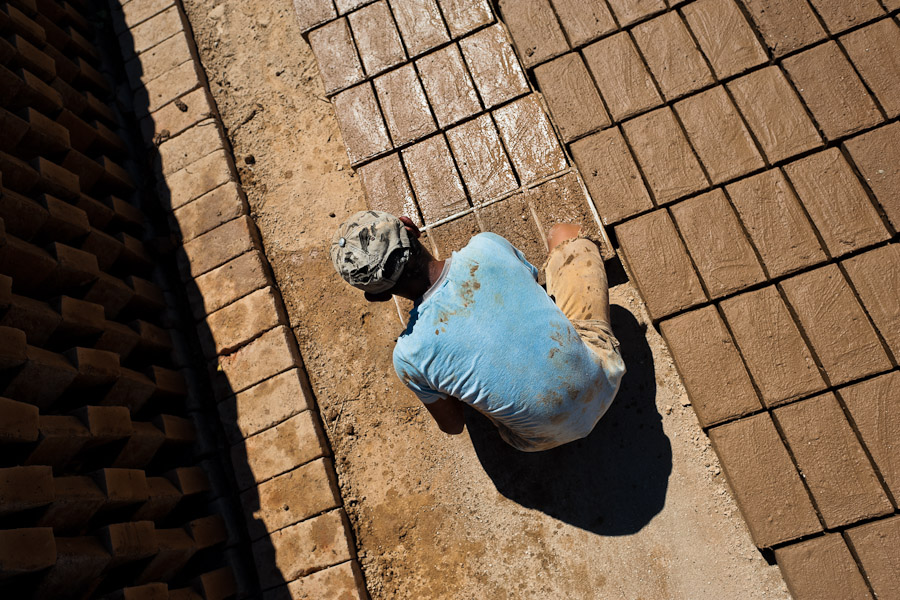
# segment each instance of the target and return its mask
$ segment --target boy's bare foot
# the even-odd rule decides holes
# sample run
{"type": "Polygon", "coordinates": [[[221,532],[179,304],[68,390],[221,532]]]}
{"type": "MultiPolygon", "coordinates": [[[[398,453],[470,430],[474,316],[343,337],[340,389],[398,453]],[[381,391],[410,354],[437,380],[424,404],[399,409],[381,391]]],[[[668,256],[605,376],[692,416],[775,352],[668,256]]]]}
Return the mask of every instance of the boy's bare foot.
{"type": "Polygon", "coordinates": [[[572,223],[559,223],[552,226],[548,235],[548,241],[549,251],[551,251],[560,244],[565,241],[577,238],[581,231],[581,225],[572,223]]]}

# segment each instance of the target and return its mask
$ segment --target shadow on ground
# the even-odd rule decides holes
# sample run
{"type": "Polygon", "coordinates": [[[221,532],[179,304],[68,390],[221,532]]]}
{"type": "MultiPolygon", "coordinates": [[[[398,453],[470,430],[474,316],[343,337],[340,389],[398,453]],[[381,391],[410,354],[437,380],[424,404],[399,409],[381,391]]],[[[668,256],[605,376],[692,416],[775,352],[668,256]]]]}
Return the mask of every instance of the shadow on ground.
{"type": "Polygon", "coordinates": [[[620,343],[627,370],[618,395],[606,414],[587,438],[545,452],[533,453],[519,452],[502,441],[492,423],[475,410],[466,409],[466,422],[475,451],[484,469],[502,495],[528,508],[536,509],[564,522],[597,534],[611,536],[633,534],[642,529],[663,508],[672,466],[671,445],[662,428],[662,419],[655,406],[656,387],[653,356],[645,337],[645,329],[629,311],[614,304],[611,308],[612,328],[620,343]]]}

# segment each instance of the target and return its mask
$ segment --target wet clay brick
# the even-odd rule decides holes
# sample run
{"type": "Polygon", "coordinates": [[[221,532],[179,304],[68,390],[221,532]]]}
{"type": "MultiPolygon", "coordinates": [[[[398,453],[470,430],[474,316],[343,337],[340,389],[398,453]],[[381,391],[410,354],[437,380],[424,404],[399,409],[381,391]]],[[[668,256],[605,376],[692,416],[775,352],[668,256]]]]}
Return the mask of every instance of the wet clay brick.
{"type": "Polygon", "coordinates": [[[843,36],[840,40],[857,69],[883,107],[888,117],[896,117],[900,112],[900,56],[896,50],[900,44],[900,26],[892,19],[885,19],[872,25],[843,36]]]}
{"type": "Polygon", "coordinates": [[[333,98],[335,113],[351,163],[358,163],[390,149],[391,144],[387,129],[382,118],[371,83],[367,82],[341,92],[333,98]]]}
{"type": "Polygon", "coordinates": [[[447,138],[470,196],[476,203],[493,199],[516,188],[517,182],[490,115],[485,114],[447,132],[447,138]]]}
{"type": "Polygon", "coordinates": [[[832,528],[891,513],[893,509],[870,463],[833,394],[829,393],[776,409],[774,415],[816,502],[817,507],[827,527],[832,528]]]}
{"type": "Polygon", "coordinates": [[[493,115],[498,128],[520,180],[523,185],[565,169],[567,165],[565,156],[557,140],[550,122],[538,101],[536,95],[531,95],[494,111],[493,115]]]}
{"type": "Polygon", "coordinates": [[[842,600],[850,598],[871,599],[871,595],[853,557],[840,534],[825,534],[827,535],[774,550],[779,568],[792,595],[795,599],[842,600]]]}
{"type": "Polygon", "coordinates": [[[809,497],[768,412],[710,429],[709,436],[720,460],[730,486],[756,546],[764,548],[789,540],[820,531],[821,527],[809,497]]]}
{"type": "Polygon", "coordinates": [[[273,427],[246,439],[243,443],[233,446],[231,450],[235,472],[240,489],[244,490],[327,454],[325,439],[313,411],[304,411],[273,427]]]}
{"type": "Polygon", "coordinates": [[[354,547],[349,538],[351,528],[344,511],[339,509],[275,532],[268,538],[254,543],[253,550],[262,587],[267,588],[302,577],[314,571],[343,562],[355,557],[354,547]]]}
{"type": "Polygon", "coordinates": [[[672,11],[636,26],[631,32],[667,100],[676,98],[713,83],[712,75],[692,39],[678,13],[672,11]]]}
{"type": "Polygon", "coordinates": [[[662,99],[628,33],[622,32],[584,48],[583,53],[588,66],[594,77],[614,121],[620,121],[639,112],[649,109],[662,103],[662,99]]]}
{"type": "Polygon", "coordinates": [[[566,52],[569,46],[557,20],[549,0],[500,0],[499,4],[501,12],[526,68],[530,68],[566,52]]]}
{"type": "Polygon", "coordinates": [[[189,295],[191,306],[195,319],[199,319],[270,283],[268,271],[259,252],[255,250],[242,255],[195,279],[196,293],[189,295]]]}
{"type": "Polygon", "coordinates": [[[229,222],[186,243],[183,247],[184,254],[182,267],[187,270],[192,278],[196,278],[246,252],[255,248],[255,244],[258,240],[258,233],[252,220],[249,216],[244,216],[229,222]]]}
{"type": "Polygon", "coordinates": [[[846,141],[845,145],[853,161],[884,211],[895,230],[900,230],[900,162],[892,158],[900,155],[900,123],[893,123],[846,141]]]}
{"type": "Polygon", "coordinates": [[[402,151],[402,156],[426,224],[448,217],[469,207],[462,183],[457,173],[447,144],[443,136],[437,135],[418,143],[402,151]]]}
{"type": "Polygon", "coordinates": [[[256,291],[224,308],[209,315],[205,322],[198,325],[198,333],[208,357],[230,353],[278,324],[281,316],[281,309],[273,288],[267,287],[256,291]]]}
{"type": "Polygon", "coordinates": [[[872,327],[849,286],[836,265],[829,265],[810,272],[792,277],[781,284],[789,302],[794,309],[810,343],[834,386],[890,368],[890,363],[872,327]]]}
{"type": "Polygon", "coordinates": [[[25,528],[0,530],[0,562],[3,566],[4,575],[8,577],[14,575],[38,571],[53,566],[57,560],[57,551],[52,528],[25,528]]]}
{"type": "Polygon", "coordinates": [[[232,181],[221,186],[192,202],[174,211],[174,219],[177,225],[173,229],[183,242],[187,242],[247,212],[237,184],[232,181]]]}
{"type": "Polygon", "coordinates": [[[224,150],[214,152],[175,173],[158,183],[157,189],[162,202],[173,210],[201,196],[227,182],[233,180],[233,175],[229,165],[229,155],[224,150]]]}
{"type": "Polygon", "coordinates": [[[881,115],[856,74],[836,43],[832,41],[785,59],[782,63],[827,138],[835,139],[875,125],[881,121],[881,115]]]}
{"type": "MultiPolygon", "coordinates": [[[[292,598],[327,598],[332,597],[347,600],[366,600],[368,597],[362,572],[356,561],[352,560],[336,566],[330,567],[294,581],[287,585],[287,589],[292,598]]],[[[263,600],[278,600],[281,596],[279,591],[273,591],[263,600]]]]}
{"type": "Polygon", "coordinates": [[[821,142],[820,138],[799,100],[782,73],[777,67],[772,66],[742,77],[728,84],[728,88],[731,92],[738,106],[767,157],[772,162],[778,162],[790,157],[818,146],[821,142]]]}
{"type": "Polygon", "coordinates": [[[218,411],[230,443],[235,444],[244,439],[271,427],[311,407],[310,394],[304,382],[305,375],[296,368],[264,381],[218,404],[218,411]]]}
{"type": "Polygon", "coordinates": [[[458,43],[486,108],[490,108],[529,91],[527,81],[513,49],[508,40],[502,25],[496,24],[463,39],[458,43]]]}
{"type": "Polygon", "coordinates": [[[167,175],[186,167],[215,151],[223,149],[224,144],[218,124],[214,118],[193,126],[180,135],[164,142],[158,147],[159,157],[154,166],[160,169],[162,174],[167,175]]]}
{"type": "Polygon", "coordinates": [[[314,53],[325,88],[326,94],[331,94],[361,81],[364,76],[361,64],[345,17],[326,24],[310,32],[308,39],[314,53]]]}
{"type": "Polygon", "coordinates": [[[900,545],[900,516],[895,516],[890,518],[850,529],[846,533],[877,598],[887,598],[891,599],[900,597],[900,579],[896,576],[900,569],[900,553],[895,552],[900,545]]]}
{"type": "Polygon", "coordinates": [[[481,107],[471,78],[468,73],[457,45],[451,45],[429,54],[415,62],[440,127],[447,127],[479,111],[481,107]]]}
{"type": "Polygon", "coordinates": [[[709,184],[689,144],[676,120],[670,108],[663,108],[628,121],[623,126],[623,131],[633,150],[639,166],[644,174],[658,204],[669,202],[701,190],[709,184]]]}
{"type": "Polygon", "coordinates": [[[435,249],[436,259],[444,260],[450,257],[452,253],[465,247],[473,236],[482,232],[475,214],[473,213],[443,224],[429,231],[429,234],[435,249]]]}
{"type": "Polygon", "coordinates": [[[885,227],[859,181],[838,148],[832,148],[786,165],[785,171],[823,239],[829,252],[836,257],[846,253],[889,238],[890,234],[885,227]]]}
{"type": "Polygon", "coordinates": [[[244,493],[241,497],[251,538],[255,540],[288,526],[342,505],[333,465],[330,459],[322,458],[271,479],[244,493]]]}
{"type": "Polygon", "coordinates": [[[721,306],[741,353],[766,405],[770,407],[822,390],[825,385],[810,352],[780,295],[775,287],[771,286],[722,301],[721,306]]]}
{"type": "Polygon", "coordinates": [[[423,89],[412,64],[408,63],[377,78],[374,83],[378,98],[392,139],[395,146],[400,146],[419,139],[435,131],[436,127],[423,89]]]}
{"type": "Polygon", "coordinates": [[[865,253],[844,261],[843,265],[865,308],[896,358],[900,356],[900,304],[897,300],[897,295],[900,288],[900,245],[892,244],[865,253]]]}
{"type": "Polygon", "coordinates": [[[390,0],[391,7],[406,48],[411,57],[417,56],[449,40],[448,34],[439,9],[436,0],[390,0]]]}
{"type": "Polygon", "coordinates": [[[564,30],[573,48],[579,47],[615,30],[616,24],[608,7],[603,0],[553,0],[553,6],[564,30]]]}
{"type": "Polygon", "coordinates": [[[546,259],[547,252],[542,240],[541,233],[523,194],[517,194],[507,199],[477,209],[478,217],[485,231],[496,233],[506,239],[524,254],[527,260],[539,269],[546,259]]]}
{"type": "Polygon", "coordinates": [[[299,360],[292,332],[284,326],[269,331],[246,346],[227,356],[220,357],[218,362],[219,368],[225,379],[220,378],[216,383],[221,396],[240,392],[270,377],[297,365],[299,360]]]}
{"type": "Polygon", "coordinates": [[[627,262],[651,316],[655,320],[705,301],[706,297],[693,267],[667,211],[658,210],[617,226],[616,233],[627,262]]]}
{"type": "Polygon", "coordinates": [[[755,23],[766,44],[774,56],[778,57],[814,43],[827,37],[810,6],[804,0],[740,0],[755,23]]]}
{"type": "Polygon", "coordinates": [[[621,26],[626,26],[651,15],[665,10],[665,5],[662,0],[609,0],[610,5],[621,26]]]}
{"type": "Polygon", "coordinates": [[[349,21],[366,74],[371,77],[380,73],[387,69],[404,61],[406,57],[401,42],[400,37],[386,1],[381,0],[352,13],[347,17],[349,21]]]}
{"type": "Polygon", "coordinates": [[[900,413],[897,409],[897,400],[900,396],[900,372],[895,371],[840,390],[840,394],[852,417],[854,424],[885,482],[895,499],[900,495],[900,413]]]}
{"type": "Polygon", "coordinates": [[[810,0],[811,4],[825,23],[826,27],[832,34],[836,34],[886,14],[877,0],[858,0],[850,4],[837,0],[810,0]]]}
{"type": "Polygon", "coordinates": [[[720,86],[688,98],[675,105],[676,112],[713,183],[717,184],[740,176],[757,169],[764,167],[764,162],[740,116],[723,87],[720,86]]]}
{"type": "Polygon", "coordinates": [[[765,275],[752,248],[747,240],[733,211],[720,188],[672,206],[672,213],[690,254],[711,297],[716,298],[765,280],[765,275]]]}
{"type": "Polygon", "coordinates": [[[826,256],[820,245],[800,203],[781,171],[777,169],[772,169],[729,185],[726,189],[747,231],[771,277],[778,277],[825,260],[826,256]]]}
{"type": "MultiPolygon", "coordinates": [[[[526,191],[525,197],[532,210],[543,233],[548,233],[550,228],[557,223],[576,223],[582,226],[581,234],[597,243],[605,240],[592,213],[583,185],[575,173],[568,173],[559,177],[552,179],[526,191]]],[[[611,258],[610,248],[602,247],[601,252],[605,260],[611,258]]]]}
{"type": "Polygon", "coordinates": [[[718,79],[727,78],[767,61],[766,54],[734,0],[699,0],[684,7],[682,11],[689,27],[696,38],[702,51],[710,63],[714,72],[718,79]]]}
{"type": "Polygon", "coordinates": [[[483,25],[493,22],[493,16],[488,0],[438,0],[452,38],[458,38],[483,25]]]}
{"type": "Polygon", "coordinates": [[[761,406],[732,339],[714,307],[708,306],[662,322],[660,328],[675,361],[701,425],[705,427],[758,410],[761,406]]]}
{"type": "Polygon", "coordinates": [[[362,166],[356,171],[361,175],[363,187],[370,208],[387,212],[395,215],[408,217],[421,227],[422,223],[409,182],[405,173],[398,153],[394,153],[362,166]]]}
{"type": "Polygon", "coordinates": [[[610,125],[610,121],[598,92],[579,53],[573,52],[539,66],[535,70],[540,89],[546,100],[564,141],[569,141],[610,125]]]}
{"type": "Polygon", "coordinates": [[[638,213],[651,209],[653,205],[634,160],[618,128],[612,128],[581,139],[571,144],[570,149],[583,177],[602,221],[606,224],[611,224],[638,213]]]}

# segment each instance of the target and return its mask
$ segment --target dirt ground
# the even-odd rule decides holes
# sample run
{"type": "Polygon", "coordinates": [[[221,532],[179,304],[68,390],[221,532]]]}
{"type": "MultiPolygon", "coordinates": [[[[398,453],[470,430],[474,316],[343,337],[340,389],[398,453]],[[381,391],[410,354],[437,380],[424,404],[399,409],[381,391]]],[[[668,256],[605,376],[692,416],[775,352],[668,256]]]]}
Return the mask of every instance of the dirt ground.
{"type": "Polygon", "coordinates": [[[327,241],[336,225],[365,204],[359,180],[350,168],[331,106],[325,98],[313,56],[296,26],[290,1],[184,0],[211,86],[233,145],[242,181],[284,297],[334,451],[342,492],[355,529],[367,584],[375,599],[631,598],[661,599],[789,597],[776,567],[767,565],[750,540],[706,437],[700,430],[669,355],[628,282],[612,289],[614,328],[621,339],[629,371],[618,399],[592,435],[579,443],[540,455],[524,455],[507,449],[484,420],[468,413],[465,435],[445,437],[393,373],[390,356],[401,326],[395,304],[369,305],[335,276],[328,258],[327,241]]]}

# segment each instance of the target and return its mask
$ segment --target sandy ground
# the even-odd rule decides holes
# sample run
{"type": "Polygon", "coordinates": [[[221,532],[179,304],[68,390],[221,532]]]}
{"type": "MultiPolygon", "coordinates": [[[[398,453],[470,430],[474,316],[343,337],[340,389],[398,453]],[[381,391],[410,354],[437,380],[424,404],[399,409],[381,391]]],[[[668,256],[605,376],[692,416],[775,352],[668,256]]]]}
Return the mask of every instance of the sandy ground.
{"type": "Polygon", "coordinates": [[[335,276],[328,260],[326,241],[342,219],[365,206],[360,184],[350,168],[330,104],[326,101],[312,54],[296,26],[290,1],[262,2],[185,0],[211,86],[233,145],[243,183],[289,311],[334,450],[341,487],[357,537],[362,565],[373,597],[428,599],[591,598],[668,599],[789,597],[776,566],[768,566],[752,544],[705,435],[700,430],[666,348],[627,281],[612,289],[614,327],[622,343],[629,372],[617,400],[590,438],[548,453],[525,455],[506,448],[482,417],[468,413],[466,434],[445,437],[394,374],[389,357],[401,327],[395,304],[369,305],[335,276]]]}

